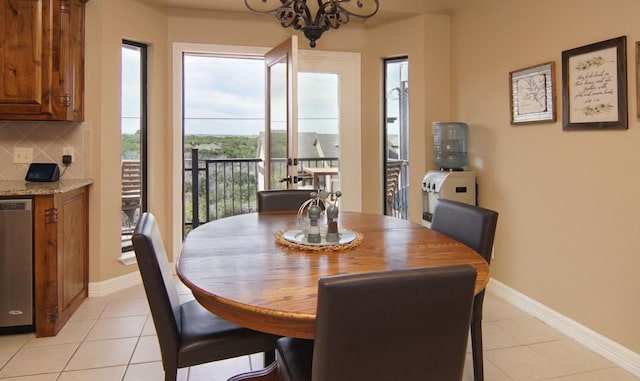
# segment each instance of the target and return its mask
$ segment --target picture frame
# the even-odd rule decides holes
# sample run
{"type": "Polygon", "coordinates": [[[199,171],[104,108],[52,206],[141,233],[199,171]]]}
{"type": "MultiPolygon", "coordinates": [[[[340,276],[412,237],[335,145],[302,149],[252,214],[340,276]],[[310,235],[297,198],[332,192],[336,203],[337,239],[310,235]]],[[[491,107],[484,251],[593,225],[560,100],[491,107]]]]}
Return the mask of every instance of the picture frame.
{"type": "Polygon", "coordinates": [[[563,120],[563,130],[580,130],[611,129],[624,130],[628,129],[627,99],[626,36],[615,38],[562,52],[563,120]]]}
{"type": "Polygon", "coordinates": [[[510,72],[509,77],[511,108],[511,125],[533,123],[552,122],[556,122],[554,79],[555,65],[553,61],[510,72]]]}

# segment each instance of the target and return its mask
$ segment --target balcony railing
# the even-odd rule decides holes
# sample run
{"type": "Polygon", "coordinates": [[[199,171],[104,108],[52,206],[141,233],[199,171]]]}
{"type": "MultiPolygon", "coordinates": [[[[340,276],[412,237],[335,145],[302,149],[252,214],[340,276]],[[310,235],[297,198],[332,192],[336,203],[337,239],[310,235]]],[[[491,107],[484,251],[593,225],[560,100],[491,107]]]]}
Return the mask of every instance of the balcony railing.
{"type": "MultiPolygon", "coordinates": [[[[257,211],[256,193],[263,188],[264,180],[264,163],[262,159],[199,159],[197,149],[193,149],[190,157],[185,162],[184,187],[185,228],[187,232],[203,223],[225,217],[257,211]],[[199,164],[194,167],[194,162],[199,164]]],[[[399,161],[392,164],[396,167],[395,184],[388,183],[387,194],[387,207],[386,214],[401,218],[407,218],[408,185],[406,184],[407,174],[407,162],[399,161]]],[[[339,159],[334,156],[324,158],[298,158],[299,174],[299,186],[312,187],[311,178],[304,175],[303,167],[339,167],[339,159]]],[[[278,180],[286,177],[286,159],[273,159],[271,173],[272,179],[278,180]]],[[[328,176],[322,176],[318,185],[322,189],[327,189],[331,186],[326,182],[333,179],[328,176]]],[[[282,188],[286,187],[286,183],[282,183],[282,188]]]]}
{"type": "MultiPolygon", "coordinates": [[[[185,161],[184,189],[185,225],[187,230],[197,227],[199,224],[229,216],[257,211],[256,194],[262,187],[264,183],[264,163],[262,159],[199,159],[198,149],[192,149],[190,158],[185,161]],[[199,163],[194,168],[193,163],[199,163]]],[[[303,175],[302,167],[314,167],[339,166],[339,158],[331,157],[325,158],[302,158],[298,159],[300,181],[302,186],[311,186],[311,180],[303,175]]],[[[286,176],[286,159],[272,159],[271,176],[276,182],[286,176]]],[[[326,188],[325,179],[321,179],[320,188],[326,188]]],[[[286,183],[282,183],[282,188],[286,187],[286,183]]]]}
{"type": "Polygon", "coordinates": [[[386,167],[386,188],[385,214],[391,216],[403,219],[408,219],[408,193],[409,189],[408,176],[408,162],[403,160],[388,160],[386,167]]]}

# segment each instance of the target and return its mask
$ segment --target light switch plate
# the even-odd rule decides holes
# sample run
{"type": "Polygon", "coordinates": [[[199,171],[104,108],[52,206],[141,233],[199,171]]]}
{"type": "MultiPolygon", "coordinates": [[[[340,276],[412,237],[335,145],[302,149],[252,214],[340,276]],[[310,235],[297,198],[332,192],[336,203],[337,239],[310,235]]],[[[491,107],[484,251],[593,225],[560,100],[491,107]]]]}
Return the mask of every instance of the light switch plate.
{"type": "Polygon", "coordinates": [[[14,147],[14,163],[32,163],[33,161],[33,148],[31,147],[14,147]]]}

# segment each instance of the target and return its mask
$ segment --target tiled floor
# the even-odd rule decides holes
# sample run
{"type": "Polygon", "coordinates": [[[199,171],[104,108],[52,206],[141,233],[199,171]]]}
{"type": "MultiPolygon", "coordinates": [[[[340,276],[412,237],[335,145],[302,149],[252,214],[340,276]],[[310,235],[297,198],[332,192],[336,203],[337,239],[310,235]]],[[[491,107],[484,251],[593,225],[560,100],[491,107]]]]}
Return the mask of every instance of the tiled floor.
{"type": "MultiPolygon", "coordinates": [[[[89,298],[55,338],[37,338],[32,334],[10,335],[0,336],[0,380],[5,381],[112,381],[116,380],[131,381],[164,380],[159,351],[142,286],[136,286],[107,297],[89,298]]],[[[578,381],[640,381],[640,379],[590,351],[541,322],[493,295],[489,291],[485,299],[484,314],[485,376],[486,381],[531,380],[578,381]]],[[[263,355],[255,355],[179,370],[180,381],[213,381],[224,380],[233,375],[261,367],[263,355]]],[[[470,352],[465,369],[464,381],[473,381],[470,352]]],[[[186,288],[181,288],[181,296],[187,299],[191,296],[186,288]]]]}

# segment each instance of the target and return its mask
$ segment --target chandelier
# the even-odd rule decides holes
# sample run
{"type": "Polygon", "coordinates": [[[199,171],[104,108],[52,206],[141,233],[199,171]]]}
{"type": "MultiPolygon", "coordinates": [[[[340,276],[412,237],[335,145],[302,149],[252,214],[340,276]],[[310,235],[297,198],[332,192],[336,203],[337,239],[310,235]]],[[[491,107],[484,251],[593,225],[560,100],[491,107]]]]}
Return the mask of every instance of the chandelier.
{"type": "Polygon", "coordinates": [[[244,0],[246,7],[254,13],[262,14],[275,13],[276,20],[285,28],[291,27],[296,30],[300,30],[310,42],[311,49],[316,46],[316,42],[324,32],[330,29],[337,29],[342,25],[347,24],[352,16],[364,19],[371,17],[376,14],[379,8],[379,0],[309,0],[309,4],[317,1],[317,5],[308,5],[306,0],[244,0]]]}

